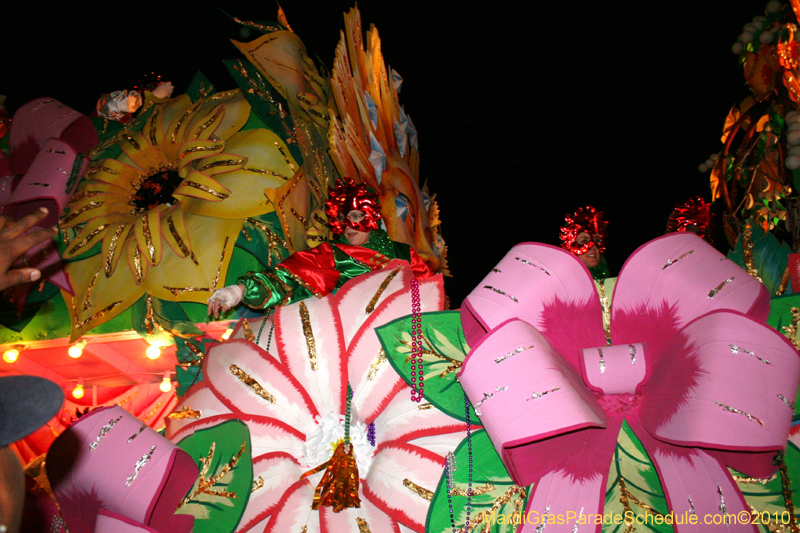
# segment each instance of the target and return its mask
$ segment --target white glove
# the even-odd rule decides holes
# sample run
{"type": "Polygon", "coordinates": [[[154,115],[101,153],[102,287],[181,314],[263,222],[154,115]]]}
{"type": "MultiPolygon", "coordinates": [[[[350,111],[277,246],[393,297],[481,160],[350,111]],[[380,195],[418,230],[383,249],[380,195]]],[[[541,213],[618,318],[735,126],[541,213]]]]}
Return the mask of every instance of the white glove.
{"type": "Polygon", "coordinates": [[[244,294],[244,287],[238,284],[217,289],[208,300],[208,314],[218,318],[220,312],[224,312],[241,302],[244,294]]]}

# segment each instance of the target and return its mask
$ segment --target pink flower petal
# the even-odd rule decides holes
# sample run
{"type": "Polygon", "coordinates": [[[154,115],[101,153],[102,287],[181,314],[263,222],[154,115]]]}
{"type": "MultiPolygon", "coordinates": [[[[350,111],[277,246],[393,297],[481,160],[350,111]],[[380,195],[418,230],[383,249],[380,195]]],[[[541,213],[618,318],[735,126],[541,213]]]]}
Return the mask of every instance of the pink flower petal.
{"type": "Polygon", "coordinates": [[[400,530],[398,524],[382,511],[376,507],[367,498],[361,498],[361,508],[348,508],[336,513],[329,507],[324,507],[319,510],[321,530],[322,533],[363,533],[362,523],[371,532],[399,533],[400,530]]]}
{"type": "Polygon", "coordinates": [[[411,401],[410,389],[406,387],[390,401],[375,420],[376,439],[379,446],[387,442],[395,441],[406,442],[413,439],[454,432],[460,432],[464,435],[464,423],[452,418],[436,408],[421,408],[423,404],[411,401]]]}
{"type": "Polygon", "coordinates": [[[319,513],[311,508],[314,495],[314,488],[307,479],[295,483],[285,492],[275,506],[277,511],[263,533],[278,533],[295,532],[320,533],[319,513]]]}
{"type": "MultiPolygon", "coordinates": [[[[188,392],[181,398],[174,411],[178,411],[185,407],[190,410],[199,411],[201,417],[205,418],[219,415],[230,414],[230,409],[220,402],[209,387],[207,382],[203,381],[192,386],[188,392]]],[[[174,442],[177,442],[189,433],[182,431],[186,426],[196,422],[196,418],[190,417],[180,419],[166,418],[166,425],[165,436],[174,442]],[[182,435],[176,439],[178,432],[182,435]]]]}
{"type": "Polygon", "coordinates": [[[284,493],[297,482],[304,471],[290,454],[282,452],[276,452],[255,457],[253,461],[253,481],[264,484],[250,494],[248,503],[240,522],[238,530],[247,531],[277,510],[277,505],[284,493]]]}

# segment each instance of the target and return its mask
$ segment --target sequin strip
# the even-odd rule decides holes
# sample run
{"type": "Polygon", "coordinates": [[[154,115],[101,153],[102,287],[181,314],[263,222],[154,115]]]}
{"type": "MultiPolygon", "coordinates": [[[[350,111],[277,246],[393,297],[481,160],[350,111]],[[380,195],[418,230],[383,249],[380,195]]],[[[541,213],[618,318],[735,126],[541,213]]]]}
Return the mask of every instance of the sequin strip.
{"type": "Polygon", "coordinates": [[[184,257],[188,256],[193,260],[194,264],[200,266],[193,252],[189,250],[186,244],[184,243],[177,230],[172,216],[167,216],[167,224],[169,231],[182,253],[183,253],[184,257]]]}
{"type": "Polygon", "coordinates": [[[73,190],[73,186],[76,184],[79,174],[86,156],[82,153],[78,153],[75,159],[68,179],[65,186],[65,191],[68,195],[73,190]]]}
{"type": "Polygon", "coordinates": [[[795,408],[795,402],[789,400],[781,394],[777,394],[777,397],[791,409],[794,410],[795,408]]]}
{"type": "Polygon", "coordinates": [[[610,326],[611,318],[610,306],[607,295],[605,293],[605,284],[604,286],[605,279],[596,284],[597,288],[598,288],[602,311],[603,326],[606,338],[607,344],[611,346],[611,330],[610,326]]]}
{"type": "Polygon", "coordinates": [[[547,522],[547,517],[548,519],[550,509],[550,505],[546,505],[545,512],[541,522],[537,527],[535,531],[535,533],[541,533],[543,532],[547,522]]]}
{"type": "Polygon", "coordinates": [[[134,474],[127,478],[126,487],[130,486],[131,482],[135,480],[139,473],[142,467],[149,462],[156,447],[154,444],[150,449],[148,453],[144,454],[134,465],[134,474]]]}
{"type": "Polygon", "coordinates": [[[710,299],[712,298],[720,292],[724,286],[733,281],[736,277],[732,276],[728,278],[713,289],[708,293],[708,298],[710,299]]]}
{"type": "Polygon", "coordinates": [[[431,501],[433,497],[434,493],[416,484],[408,479],[403,479],[403,485],[420,496],[422,498],[426,500],[431,501]]]}
{"type": "Polygon", "coordinates": [[[506,296],[514,302],[519,303],[517,299],[513,296],[505,293],[505,292],[501,290],[488,285],[486,285],[482,287],[489,290],[490,290],[501,295],[506,296]]]}
{"type": "Polygon", "coordinates": [[[750,414],[717,401],[713,401],[713,403],[723,408],[725,411],[743,415],[750,420],[758,423],[762,426],[764,425],[762,421],[758,418],[750,414]]]}
{"type": "Polygon", "coordinates": [[[106,277],[110,277],[112,273],[112,260],[115,254],[117,244],[120,237],[125,228],[126,224],[121,224],[118,228],[114,234],[111,239],[107,255],[105,259],[104,265],[104,269],[106,277]]]}
{"type": "Polygon", "coordinates": [[[138,143],[130,134],[126,133],[120,133],[120,138],[129,143],[134,149],[138,150],[142,149],[138,143]]]}
{"type": "Polygon", "coordinates": [[[254,342],[255,336],[247,319],[243,318],[242,321],[242,325],[243,335],[245,339],[251,342],[254,342]]]}
{"type": "Polygon", "coordinates": [[[720,497],[719,511],[724,515],[728,514],[727,508],[721,487],[718,485],[717,489],[719,489],[717,491],[720,497]]]}
{"type": "Polygon", "coordinates": [[[733,344],[728,344],[733,354],[737,354],[741,352],[745,353],[750,356],[767,365],[771,364],[768,360],[760,357],[755,354],[751,351],[737,346],[733,344]]]}
{"type": "Polygon", "coordinates": [[[691,497],[688,497],[688,501],[690,505],[689,515],[696,515],[696,511],[691,497]]]}
{"type": "Polygon", "coordinates": [[[387,358],[384,350],[381,349],[378,356],[375,361],[371,364],[369,369],[368,378],[371,381],[375,380],[380,369],[382,364],[387,361],[387,358]]]}
{"type": "Polygon", "coordinates": [[[136,438],[147,426],[147,425],[143,423],[132,436],[128,438],[127,442],[130,442],[136,438]]]}
{"type": "Polygon", "coordinates": [[[229,197],[229,194],[223,193],[215,190],[205,185],[193,181],[185,180],[180,185],[194,188],[200,190],[209,194],[215,197],[223,200],[229,197]]]}
{"type": "MultiPolygon", "coordinates": [[[[457,530],[457,533],[473,533],[480,524],[487,524],[491,525],[490,518],[492,514],[497,512],[501,507],[510,501],[512,497],[517,497],[517,503],[521,504],[527,496],[525,489],[516,485],[512,485],[505,493],[496,500],[492,507],[479,513],[463,526],[457,530]]],[[[548,504],[545,511],[545,515],[541,517],[541,522],[535,531],[538,533],[542,532],[547,521],[549,515],[550,507],[548,504]]]]}
{"type": "MultiPolygon", "coordinates": [[[[636,497],[628,490],[624,480],[620,477],[620,487],[622,495],[623,496],[630,501],[631,501],[646,511],[654,515],[663,517],[664,515],[650,506],[640,500],[636,497]]],[[[581,511],[578,516],[582,515],[582,509],[581,511]]]]}
{"type": "MultiPolygon", "coordinates": [[[[179,156],[180,159],[183,159],[189,155],[194,153],[205,152],[210,152],[218,150],[223,148],[223,145],[219,144],[218,145],[198,146],[189,148],[183,151],[179,156]]],[[[185,180],[182,184],[186,184],[185,180]]]]}
{"type": "Polygon", "coordinates": [[[239,379],[246,385],[252,388],[255,393],[267,401],[274,404],[276,401],[275,397],[263,388],[257,381],[247,374],[236,365],[230,365],[230,372],[239,379]]]}
{"type": "Polygon", "coordinates": [[[307,307],[304,302],[299,302],[299,312],[301,320],[303,332],[306,342],[311,370],[316,371],[318,368],[318,364],[315,339],[314,338],[310,320],[310,316],[307,307]]]}
{"type": "MultiPolygon", "coordinates": [[[[211,162],[197,169],[200,172],[204,172],[213,168],[224,166],[237,166],[242,164],[246,161],[242,159],[228,159],[224,160],[220,160],[211,162]]],[[[246,168],[241,170],[247,170],[246,168]]]]}
{"type": "Polygon", "coordinates": [[[164,405],[165,401],[159,401],[155,406],[142,420],[145,422],[150,418],[164,405]]]}
{"type": "Polygon", "coordinates": [[[79,329],[90,323],[95,320],[105,315],[106,312],[109,312],[122,302],[120,301],[114,302],[105,308],[86,319],[81,321],[78,320],[77,315],[77,310],[74,303],[74,299],[72,300],[73,318],[73,325],[74,329],[79,329]]]}
{"type": "Polygon", "coordinates": [[[662,268],[662,270],[664,270],[670,266],[681,260],[685,258],[691,254],[694,253],[694,250],[691,250],[676,258],[668,261],[662,268]]]}
{"type": "Polygon", "coordinates": [[[517,257],[515,257],[515,259],[523,263],[532,267],[540,269],[544,273],[549,276],[551,275],[548,271],[541,267],[527,260],[517,257]]]}
{"type": "MultiPolygon", "coordinates": [[[[480,496],[491,492],[496,490],[496,486],[488,481],[485,485],[472,488],[472,496],[480,496]]],[[[457,487],[453,487],[451,491],[451,495],[467,496],[467,492],[462,488],[457,487]]],[[[454,467],[453,471],[454,473],[456,469],[454,467]]]]}
{"type": "Polygon", "coordinates": [[[146,244],[149,257],[149,261],[152,266],[156,266],[156,253],[152,238],[147,213],[141,217],[142,223],[142,229],[146,244]]]}
{"type": "Polygon", "coordinates": [[[738,483],[749,484],[756,484],[765,485],[777,478],[778,474],[777,472],[768,478],[759,478],[740,476],[733,476],[734,481],[738,483]]]}
{"type": "Polygon", "coordinates": [[[179,410],[169,414],[166,418],[173,419],[199,418],[202,416],[202,412],[198,410],[194,410],[189,406],[184,406],[179,410]]]}
{"type": "Polygon", "coordinates": [[[159,113],[161,108],[156,106],[150,119],[149,135],[151,146],[158,146],[157,138],[156,134],[157,130],[159,113]]]}
{"type": "Polygon", "coordinates": [[[203,100],[199,100],[191,106],[178,120],[175,124],[175,126],[172,131],[170,139],[171,143],[176,143],[178,133],[182,125],[191,114],[192,114],[204,103],[203,100]]]}
{"type": "Polygon", "coordinates": [[[198,127],[194,134],[194,138],[198,139],[203,132],[213,124],[220,116],[224,111],[224,109],[220,104],[214,112],[210,119],[198,127]]]}
{"type": "Polygon", "coordinates": [[[603,352],[601,348],[597,348],[599,356],[599,365],[600,373],[604,373],[605,371],[605,364],[603,352]]]}
{"type": "Polygon", "coordinates": [[[95,274],[92,280],[87,287],[86,294],[84,301],[83,311],[87,311],[92,307],[91,298],[91,294],[99,276],[100,272],[98,270],[95,274]]]}
{"type": "Polygon", "coordinates": [[[288,182],[291,178],[284,175],[278,172],[255,168],[251,168],[245,167],[240,170],[247,172],[279,178],[283,180],[288,182]]]}
{"type": "MultiPolygon", "coordinates": [[[[625,480],[620,476],[618,482],[621,494],[619,500],[622,505],[623,509],[623,516],[632,516],[631,510],[630,503],[628,496],[629,492],[626,487],[625,480]]],[[[625,533],[632,533],[633,526],[633,522],[631,520],[630,523],[626,523],[625,533]]]]}
{"type": "Polygon", "coordinates": [[[366,309],[366,313],[368,314],[374,311],[376,304],[380,297],[397,274],[401,271],[401,267],[398,267],[391,272],[384,280],[379,287],[375,294],[370,301],[366,309]]]}
{"type": "Polygon", "coordinates": [[[359,531],[359,533],[371,533],[371,531],[366,520],[360,517],[356,517],[356,523],[358,527],[359,531]]]}
{"type": "Polygon", "coordinates": [[[475,404],[475,413],[480,415],[480,407],[485,401],[494,396],[494,393],[507,390],[510,386],[504,386],[502,387],[496,387],[494,392],[489,393],[485,392],[483,393],[483,397],[480,401],[475,404]]]}
{"type": "Polygon", "coordinates": [[[67,225],[73,220],[85,212],[94,209],[104,206],[104,201],[92,201],[81,208],[71,212],[66,216],[64,218],[61,223],[63,225],[67,225]]]}
{"type": "Polygon", "coordinates": [[[78,250],[86,246],[93,239],[100,233],[104,231],[109,225],[100,225],[88,235],[73,247],[68,253],[73,254],[78,250]]]}
{"type": "Polygon", "coordinates": [[[287,156],[283,148],[278,142],[273,142],[274,145],[279,151],[284,158],[285,161],[287,165],[292,171],[296,171],[296,167],[287,156]]]}
{"type": "Polygon", "coordinates": [[[109,432],[122,418],[122,415],[116,419],[112,419],[105,425],[101,429],[95,441],[89,445],[90,452],[94,452],[100,442],[109,432]]]}
{"type": "Polygon", "coordinates": [[[497,358],[494,360],[496,365],[503,361],[520,353],[525,350],[530,349],[535,347],[532,344],[531,346],[519,347],[517,349],[510,353],[502,357],[497,358]]]}
{"type": "Polygon", "coordinates": [[[433,408],[433,405],[430,403],[425,403],[420,405],[416,408],[419,410],[427,410],[433,408]]]}
{"type": "Polygon", "coordinates": [[[631,356],[631,364],[634,365],[636,361],[636,357],[637,353],[635,348],[631,343],[629,346],[629,352],[631,356]]]}
{"type": "Polygon", "coordinates": [[[253,481],[253,485],[251,490],[251,494],[252,493],[258,490],[264,486],[264,481],[262,476],[259,476],[258,479],[253,481]]]}
{"type": "Polygon", "coordinates": [[[534,392],[531,396],[531,397],[526,399],[526,401],[539,398],[556,391],[561,390],[561,387],[557,387],[555,388],[547,391],[541,392],[534,392]]]}

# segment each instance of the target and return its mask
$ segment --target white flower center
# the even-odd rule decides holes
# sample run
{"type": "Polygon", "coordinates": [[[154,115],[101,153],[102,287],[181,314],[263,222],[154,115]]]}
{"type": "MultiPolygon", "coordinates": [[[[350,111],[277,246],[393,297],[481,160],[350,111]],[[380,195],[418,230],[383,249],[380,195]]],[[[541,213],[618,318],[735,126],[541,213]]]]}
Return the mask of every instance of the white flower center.
{"type": "MultiPolygon", "coordinates": [[[[303,454],[299,460],[302,466],[309,469],[319,466],[330,459],[339,441],[344,440],[344,415],[329,413],[323,417],[317,416],[316,419],[318,424],[315,430],[307,436],[306,440],[302,447],[303,454]]],[[[365,479],[373,460],[375,449],[369,442],[367,436],[367,425],[357,420],[353,417],[350,428],[350,440],[357,465],[360,479],[365,479]]]]}

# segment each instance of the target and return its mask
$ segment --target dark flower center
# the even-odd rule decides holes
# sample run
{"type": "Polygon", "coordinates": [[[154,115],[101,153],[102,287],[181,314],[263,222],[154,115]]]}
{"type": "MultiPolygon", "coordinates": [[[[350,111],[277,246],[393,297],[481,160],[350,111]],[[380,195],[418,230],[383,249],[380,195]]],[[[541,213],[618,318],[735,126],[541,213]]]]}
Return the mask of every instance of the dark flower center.
{"type": "Polygon", "coordinates": [[[149,210],[159,205],[172,205],[177,201],[172,195],[183,180],[176,171],[164,168],[144,178],[139,188],[131,197],[130,203],[139,211],[144,211],[149,210]]]}

